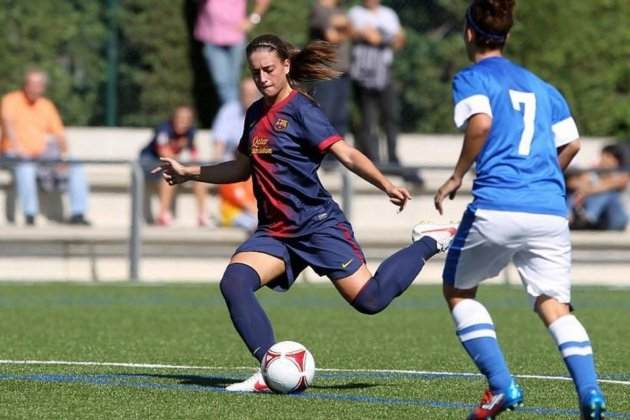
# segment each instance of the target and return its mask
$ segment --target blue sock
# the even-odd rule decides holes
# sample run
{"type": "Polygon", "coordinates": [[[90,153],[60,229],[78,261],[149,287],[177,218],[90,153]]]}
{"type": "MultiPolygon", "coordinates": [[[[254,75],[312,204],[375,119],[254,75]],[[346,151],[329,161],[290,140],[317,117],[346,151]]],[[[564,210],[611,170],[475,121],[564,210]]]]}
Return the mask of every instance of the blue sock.
{"type": "Polygon", "coordinates": [[[496,338],[495,328],[492,320],[484,305],[473,299],[466,299],[461,301],[453,308],[452,315],[456,325],[457,335],[465,349],[482,374],[487,378],[490,389],[493,393],[503,392],[509,387],[512,377],[496,338]]]}
{"type": "Polygon", "coordinates": [[[275,342],[273,330],[270,322],[255,296],[255,291],[260,288],[260,278],[257,272],[248,265],[240,263],[232,263],[227,267],[220,284],[220,289],[226,302],[234,326],[252,354],[260,361],[266,352],[275,342]]]}
{"type": "Polygon", "coordinates": [[[566,315],[554,321],[548,328],[563,357],[574,383],[581,402],[588,396],[591,389],[595,389],[601,392],[597,382],[597,375],[595,369],[594,362],[590,340],[586,331],[580,322],[572,315],[566,315]]]}
{"type": "Polygon", "coordinates": [[[425,237],[420,240],[398,251],[382,262],[374,276],[365,284],[352,303],[357,310],[366,314],[375,314],[383,310],[391,303],[393,299],[401,294],[408,288],[419,273],[427,260],[438,252],[435,240],[429,237],[425,237]]]}

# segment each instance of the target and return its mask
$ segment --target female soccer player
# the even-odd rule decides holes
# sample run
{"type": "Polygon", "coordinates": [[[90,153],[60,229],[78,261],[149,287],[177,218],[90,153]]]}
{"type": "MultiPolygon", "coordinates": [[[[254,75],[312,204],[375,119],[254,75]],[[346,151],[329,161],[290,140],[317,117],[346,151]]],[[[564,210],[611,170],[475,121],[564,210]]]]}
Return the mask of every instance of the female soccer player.
{"type": "Polygon", "coordinates": [[[483,280],[495,276],[511,261],[515,264],[536,311],[549,330],[562,355],[575,384],[583,419],[600,419],[605,411],[605,399],[598,385],[590,340],[581,323],[571,314],[570,295],[570,242],[562,171],[580,149],[579,134],[565,99],[554,87],[503,57],[502,52],[513,23],[514,0],[474,0],[467,11],[464,38],[470,60],[475,63],[457,74],[453,80],[454,118],[457,127],[466,126],[463,147],[453,174],[435,194],[435,206],[441,214],[445,197],[453,198],[472,163],[476,162],[476,178],[473,188],[474,201],[467,208],[448,253],[443,275],[445,297],[451,310],[458,336],[469,355],[488,381],[489,389],[468,419],[487,419],[523,403],[523,394],[507,367],[497,341],[493,322],[485,307],[475,299],[477,287],[483,280]]]}
{"type": "MultiPolygon", "coordinates": [[[[415,242],[386,259],[374,276],[367,269],[364,256],[354,237],[351,226],[338,206],[321,184],[316,171],[325,153],[330,152],[345,166],[386,193],[392,203],[402,209],[411,197],[406,189],[394,185],[361,153],[344,141],[336,132],[317,105],[309,97],[298,90],[300,82],[333,78],[338,74],[330,67],[335,55],[334,48],[323,42],[313,42],[299,52],[274,35],[262,35],[251,41],[246,50],[249,67],[256,85],[263,97],[249,108],[246,114],[243,134],[235,160],[211,166],[184,166],[169,158],[159,169],[168,183],[176,184],[189,180],[213,183],[229,183],[244,180],[252,176],[258,207],[259,226],[255,233],[235,251],[220,283],[220,288],[228,307],[233,324],[250,351],[260,361],[267,350],[275,341],[270,322],[255,296],[255,292],[264,285],[280,290],[287,290],[301,271],[308,265],[319,274],[328,276],[344,298],[358,311],[368,314],[378,313],[407,288],[418,274],[426,260],[448,245],[455,231],[453,226],[433,227],[423,236],[422,227],[414,228],[415,242]]],[[[258,371],[248,380],[226,387],[230,391],[257,392],[269,391],[258,371]]]]}

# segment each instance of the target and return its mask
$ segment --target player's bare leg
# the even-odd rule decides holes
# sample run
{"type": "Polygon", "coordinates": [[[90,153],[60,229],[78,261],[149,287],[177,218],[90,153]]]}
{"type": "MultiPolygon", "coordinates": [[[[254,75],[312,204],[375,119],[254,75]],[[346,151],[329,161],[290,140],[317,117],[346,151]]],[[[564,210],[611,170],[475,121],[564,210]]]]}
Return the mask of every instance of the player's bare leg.
{"type": "Polygon", "coordinates": [[[364,263],[355,273],[347,277],[334,281],[333,283],[339,292],[347,302],[352,303],[356,297],[366,284],[372,277],[371,273],[364,263]]]}
{"type": "Polygon", "coordinates": [[[438,225],[432,224],[414,228],[413,240],[412,244],[398,251],[383,261],[373,276],[364,264],[352,275],[335,280],[334,284],[345,299],[360,312],[367,314],[375,314],[380,312],[407,289],[417,277],[427,260],[448,247],[456,231],[456,225],[438,225]]]}
{"type": "Polygon", "coordinates": [[[159,209],[157,221],[158,224],[164,226],[170,226],[173,222],[173,218],[171,210],[172,203],[174,198],[176,187],[169,185],[165,180],[160,180],[158,183],[159,209]]]}
{"type": "Polygon", "coordinates": [[[208,226],[210,223],[209,215],[207,209],[207,195],[208,188],[206,184],[197,182],[192,185],[193,192],[195,196],[197,208],[197,222],[199,226],[208,226]]]}

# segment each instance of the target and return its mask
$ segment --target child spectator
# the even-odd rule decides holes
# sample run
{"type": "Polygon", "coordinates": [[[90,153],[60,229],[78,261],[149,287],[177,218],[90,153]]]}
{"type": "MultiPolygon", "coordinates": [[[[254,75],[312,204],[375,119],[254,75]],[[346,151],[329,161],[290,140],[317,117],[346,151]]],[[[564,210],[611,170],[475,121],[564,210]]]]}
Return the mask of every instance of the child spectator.
{"type": "MultiPolygon", "coordinates": [[[[150,169],[159,162],[160,157],[182,158],[193,160],[197,159],[198,155],[194,142],[196,130],[193,125],[194,115],[193,110],[188,106],[180,106],[175,110],[171,119],[162,123],[155,128],[152,140],[141,150],[140,157],[147,179],[151,180],[157,189],[159,200],[159,212],[156,221],[159,226],[170,226],[173,222],[173,215],[171,210],[174,198],[175,190],[158,176],[150,174],[150,169]],[[184,152],[188,152],[188,156],[183,156],[184,152]]],[[[197,203],[197,220],[199,226],[206,226],[210,224],[206,207],[206,201],[207,189],[203,184],[195,183],[193,189],[197,203]]]]}

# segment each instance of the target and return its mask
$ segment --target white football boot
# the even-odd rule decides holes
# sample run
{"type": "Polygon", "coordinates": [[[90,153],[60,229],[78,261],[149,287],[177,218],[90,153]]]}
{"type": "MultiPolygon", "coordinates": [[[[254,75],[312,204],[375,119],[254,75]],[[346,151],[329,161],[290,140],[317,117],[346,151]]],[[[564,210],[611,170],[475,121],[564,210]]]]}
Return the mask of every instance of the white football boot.
{"type": "Polygon", "coordinates": [[[226,391],[231,392],[242,392],[263,393],[267,393],[271,392],[271,391],[264,381],[260,368],[249,378],[242,382],[232,384],[226,387],[226,391]]]}
{"type": "Polygon", "coordinates": [[[423,237],[428,236],[436,241],[439,252],[445,252],[449,247],[454,237],[457,230],[458,224],[445,224],[423,223],[419,223],[412,229],[412,241],[416,242],[423,237]]]}

